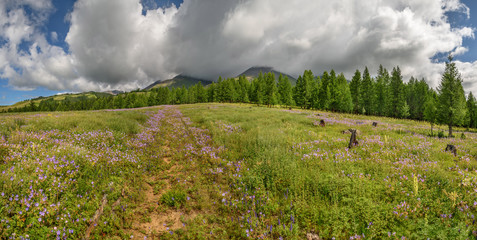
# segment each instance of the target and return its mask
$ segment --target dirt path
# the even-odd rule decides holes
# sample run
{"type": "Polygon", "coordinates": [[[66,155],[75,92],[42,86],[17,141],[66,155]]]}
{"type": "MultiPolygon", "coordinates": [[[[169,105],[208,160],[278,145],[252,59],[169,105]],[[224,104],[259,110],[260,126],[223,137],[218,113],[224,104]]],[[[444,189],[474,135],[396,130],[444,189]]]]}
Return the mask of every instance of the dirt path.
{"type": "MultiPolygon", "coordinates": [[[[180,137],[175,135],[169,136],[162,133],[157,134],[159,141],[153,145],[148,147],[158,149],[160,160],[155,159],[157,165],[160,165],[160,170],[145,175],[141,190],[144,198],[134,209],[131,229],[124,229],[132,239],[160,239],[163,234],[173,234],[177,229],[185,228],[186,222],[196,217],[198,213],[182,207],[177,208],[168,206],[161,201],[161,197],[180,183],[183,188],[187,188],[188,182],[184,179],[189,179],[188,174],[191,174],[184,167],[183,159],[178,159],[174,155],[177,147],[192,140],[188,137],[180,137]],[[174,147],[169,145],[174,143],[174,147]]],[[[167,128],[169,124],[176,130],[185,129],[184,120],[175,118],[167,120],[171,115],[174,115],[172,111],[164,111],[165,119],[160,123],[161,127],[167,128]]],[[[172,131],[168,128],[167,131],[172,131]]]]}
{"type": "MultiPolygon", "coordinates": [[[[184,226],[181,220],[185,220],[185,214],[179,210],[167,208],[161,204],[161,196],[166,192],[171,189],[170,179],[174,179],[174,177],[180,174],[180,167],[175,161],[173,164],[171,159],[167,157],[163,157],[164,164],[170,166],[170,168],[162,173],[151,176],[145,176],[142,191],[144,191],[145,197],[144,201],[136,209],[134,215],[134,220],[132,225],[131,234],[134,239],[160,239],[156,236],[182,228],[184,226]]],[[[163,148],[167,151],[171,150],[167,147],[163,148]]],[[[170,154],[166,152],[165,156],[170,154]]]]}

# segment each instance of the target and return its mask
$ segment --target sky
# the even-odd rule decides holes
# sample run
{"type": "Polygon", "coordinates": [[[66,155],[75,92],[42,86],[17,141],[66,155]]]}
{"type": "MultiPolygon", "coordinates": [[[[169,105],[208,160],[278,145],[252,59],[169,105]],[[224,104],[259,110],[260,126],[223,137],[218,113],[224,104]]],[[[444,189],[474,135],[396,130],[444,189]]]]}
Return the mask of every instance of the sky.
{"type": "Polygon", "coordinates": [[[0,105],[7,105],[30,98],[70,92],[121,90],[126,91],[144,87],[157,80],[169,79],[179,74],[214,80],[220,77],[232,77],[253,66],[268,66],[297,77],[309,68],[317,75],[332,69],[350,78],[356,69],[362,70],[367,66],[371,73],[376,73],[380,63],[389,70],[398,65],[406,82],[411,77],[424,78],[433,89],[439,85],[448,54],[453,54],[458,68],[463,77],[465,91],[477,94],[477,41],[475,37],[477,26],[477,1],[473,0],[294,0],[112,0],[0,0],[0,105]]]}

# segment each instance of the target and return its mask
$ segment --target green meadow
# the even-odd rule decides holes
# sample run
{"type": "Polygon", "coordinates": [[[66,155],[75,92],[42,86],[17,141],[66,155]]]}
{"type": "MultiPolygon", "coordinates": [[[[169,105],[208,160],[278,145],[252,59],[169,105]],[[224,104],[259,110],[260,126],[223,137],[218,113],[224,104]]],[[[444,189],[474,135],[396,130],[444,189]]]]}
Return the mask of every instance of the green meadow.
{"type": "MultiPolygon", "coordinates": [[[[193,104],[121,110],[7,114],[0,115],[0,238],[5,239],[283,239],[470,239],[477,237],[477,134],[474,129],[456,129],[455,138],[430,136],[430,124],[426,122],[296,109],[275,108],[246,104],[193,104]],[[348,150],[350,136],[347,129],[358,129],[358,145],[348,150]],[[448,143],[457,147],[457,155],[444,151],[448,143]],[[324,120],[326,125],[320,127],[319,120],[324,120]]],[[[434,132],[446,131],[445,126],[434,126],[434,132]]]]}

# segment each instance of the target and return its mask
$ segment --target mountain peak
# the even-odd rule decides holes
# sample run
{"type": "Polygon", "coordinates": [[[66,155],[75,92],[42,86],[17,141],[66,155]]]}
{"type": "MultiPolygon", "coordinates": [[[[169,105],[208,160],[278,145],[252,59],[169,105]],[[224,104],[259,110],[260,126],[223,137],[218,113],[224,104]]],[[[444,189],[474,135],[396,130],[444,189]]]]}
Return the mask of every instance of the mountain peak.
{"type": "Polygon", "coordinates": [[[157,81],[146,87],[144,90],[148,90],[159,87],[172,87],[179,88],[183,86],[187,87],[187,88],[192,86],[200,82],[204,86],[208,85],[212,83],[212,81],[203,79],[196,78],[182,74],[180,74],[171,79],[157,81]]]}
{"type": "Polygon", "coordinates": [[[273,67],[265,66],[255,66],[248,69],[244,72],[243,73],[238,75],[237,77],[242,76],[244,76],[249,79],[257,78],[261,72],[262,74],[271,73],[275,74],[275,77],[278,78],[278,77],[281,73],[284,77],[288,77],[288,79],[292,82],[292,86],[296,84],[296,78],[291,76],[291,75],[275,70],[273,67]]]}

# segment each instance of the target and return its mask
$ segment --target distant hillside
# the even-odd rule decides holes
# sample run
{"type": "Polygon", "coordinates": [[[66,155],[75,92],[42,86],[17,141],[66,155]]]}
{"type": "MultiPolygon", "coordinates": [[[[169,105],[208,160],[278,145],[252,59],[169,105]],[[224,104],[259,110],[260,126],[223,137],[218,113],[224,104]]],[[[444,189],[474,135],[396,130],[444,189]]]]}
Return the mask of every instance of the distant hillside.
{"type": "Polygon", "coordinates": [[[21,108],[27,105],[32,101],[38,106],[41,101],[45,100],[62,101],[68,98],[71,102],[75,102],[84,99],[88,99],[106,97],[113,95],[115,95],[121,91],[113,91],[115,94],[107,92],[95,92],[73,93],[61,94],[45,97],[41,96],[30,100],[26,100],[19,102],[9,106],[0,106],[0,111],[3,110],[7,110],[11,108],[21,108]]]}
{"type": "Polygon", "coordinates": [[[172,79],[166,80],[161,80],[157,81],[145,88],[143,89],[145,90],[149,90],[155,88],[164,87],[168,87],[173,88],[171,87],[178,88],[184,86],[188,88],[195,85],[200,82],[201,82],[203,86],[206,86],[212,83],[212,81],[196,78],[182,75],[178,75],[172,79]]]}
{"type": "Polygon", "coordinates": [[[281,74],[285,77],[286,76],[291,81],[292,85],[296,85],[296,78],[292,77],[291,75],[274,70],[272,67],[254,67],[250,68],[244,72],[238,75],[237,78],[240,76],[244,76],[248,78],[247,79],[251,80],[258,77],[261,71],[264,75],[266,73],[270,73],[270,72],[274,74],[277,80],[278,80],[279,75],[281,74]]]}
{"type": "Polygon", "coordinates": [[[114,90],[110,91],[102,92],[105,93],[112,95],[118,95],[124,93],[124,91],[114,90]]]}

